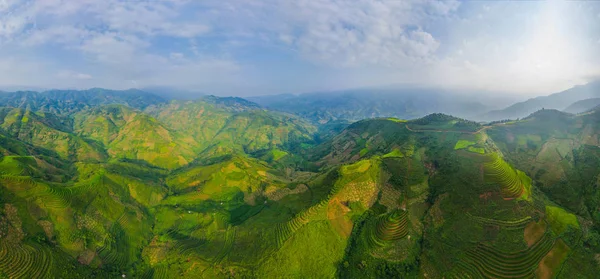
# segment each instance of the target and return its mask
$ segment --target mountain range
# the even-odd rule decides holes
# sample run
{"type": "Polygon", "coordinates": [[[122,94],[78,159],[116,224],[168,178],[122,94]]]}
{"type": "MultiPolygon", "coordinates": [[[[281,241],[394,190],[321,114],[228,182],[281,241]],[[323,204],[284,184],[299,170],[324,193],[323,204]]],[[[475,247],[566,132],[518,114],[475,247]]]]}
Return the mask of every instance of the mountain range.
{"type": "Polygon", "coordinates": [[[403,89],[372,89],[309,93],[297,95],[288,94],[269,96],[249,97],[248,99],[266,108],[274,110],[296,114],[315,123],[325,123],[338,120],[356,121],[367,118],[386,117],[396,117],[404,119],[418,118],[428,114],[440,112],[468,118],[478,115],[498,107],[498,103],[484,96],[475,97],[471,95],[459,94],[455,92],[432,89],[411,88],[403,89]]]}
{"type": "Polygon", "coordinates": [[[491,111],[475,117],[478,120],[489,121],[505,119],[513,119],[525,117],[530,114],[536,111],[544,108],[562,110],[572,113],[579,113],[584,112],[593,108],[599,104],[596,98],[600,98],[600,81],[596,81],[584,85],[580,85],[564,91],[546,96],[542,96],[526,100],[522,102],[516,103],[504,109],[491,111]]]}
{"type": "MultiPolygon", "coordinates": [[[[545,107],[513,120],[485,123],[471,121],[467,114],[484,114],[484,104],[427,93],[392,97],[388,91],[370,97],[364,92],[328,96],[310,95],[250,98],[203,96],[195,100],[168,100],[140,90],[117,91],[94,89],[83,91],[14,92],[0,96],[0,278],[459,278],[594,278],[600,271],[600,110],[592,109],[576,115],[545,107]],[[444,110],[464,111],[454,117],[444,110]]],[[[574,89],[572,98],[563,97],[563,109],[580,100],[592,97],[595,84],[574,89]]],[[[542,97],[535,105],[551,103],[542,97]]]]}

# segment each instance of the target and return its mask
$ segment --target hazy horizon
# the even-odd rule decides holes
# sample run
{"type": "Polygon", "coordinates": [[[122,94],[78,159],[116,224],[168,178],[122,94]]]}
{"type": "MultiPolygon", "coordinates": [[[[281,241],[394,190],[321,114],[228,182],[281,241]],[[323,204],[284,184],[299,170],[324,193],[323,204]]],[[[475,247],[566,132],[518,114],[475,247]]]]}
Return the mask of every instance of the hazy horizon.
{"type": "Polygon", "coordinates": [[[0,88],[30,88],[83,89],[97,87],[116,89],[164,87],[223,96],[246,96],[333,91],[394,85],[407,85],[450,90],[493,92],[525,98],[555,93],[600,78],[600,2],[472,2],[438,1],[399,2],[361,1],[350,3],[342,1],[201,1],[95,1],[26,1],[12,0],[0,2],[0,88]]]}
{"type": "Polygon", "coordinates": [[[342,94],[353,93],[364,94],[368,93],[385,94],[396,93],[400,95],[418,93],[410,90],[420,90],[422,93],[426,91],[430,93],[434,92],[444,94],[448,93],[454,96],[473,97],[475,101],[488,100],[495,100],[500,102],[500,106],[507,106],[511,104],[533,98],[546,96],[561,92],[555,92],[541,93],[538,95],[526,96],[515,94],[503,94],[503,92],[451,89],[411,86],[407,86],[387,85],[389,86],[367,87],[362,87],[302,92],[279,92],[249,95],[229,94],[222,94],[181,89],[173,87],[119,88],[94,87],[84,88],[47,88],[20,86],[6,87],[0,86],[0,94],[5,93],[23,92],[28,91],[41,93],[54,90],[63,91],[73,90],[78,91],[97,89],[114,90],[118,91],[125,90],[138,90],[169,99],[193,100],[205,96],[252,98],[260,98],[262,97],[291,95],[295,96],[329,94],[342,94]]]}

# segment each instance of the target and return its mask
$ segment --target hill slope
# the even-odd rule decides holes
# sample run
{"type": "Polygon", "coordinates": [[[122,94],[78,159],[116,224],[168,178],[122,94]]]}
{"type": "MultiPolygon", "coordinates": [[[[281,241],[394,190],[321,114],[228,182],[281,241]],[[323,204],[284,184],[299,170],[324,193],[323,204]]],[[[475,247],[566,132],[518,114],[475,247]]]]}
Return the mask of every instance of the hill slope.
{"type": "Polygon", "coordinates": [[[104,145],[109,155],[113,157],[143,160],[158,166],[171,169],[185,165],[194,159],[194,140],[190,137],[171,130],[165,125],[148,115],[120,105],[111,105],[90,110],[79,113],[74,116],[74,131],[82,136],[99,141],[104,145]]]}
{"type": "Polygon", "coordinates": [[[174,130],[191,136],[194,140],[196,149],[205,152],[213,152],[216,147],[221,147],[228,152],[235,150],[251,153],[264,150],[279,149],[289,150],[297,147],[302,142],[311,143],[313,139],[316,128],[302,120],[292,116],[270,112],[261,109],[255,104],[239,98],[223,98],[207,97],[196,101],[174,101],[168,104],[149,108],[146,111],[174,130]]]}
{"type": "Polygon", "coordinates": [[[316,128],[293,116],[267,111],[243,100],[210,98],[151,106],[142,111],[120,105],[101,106],[81,111],[70,117],[10,108],[1,110],[0,145],[0,277],[19,278],[194,278],[591,278],[600,272],[595,256],[600,252],[598,207],[600,159],[600,114],[596,112],[576,116],[555,110],[541,110],[521,120],[487,126],[439,113],[412,120],[381,118],[358,121],[339,131],[336,127],[315,136],[316,128]],[[80,140],[106,156],[92,161],[81,145],[69,144],[80,140]]]}
{"type": "Polygon", "coordinates": [[[84,138],[74,135],[70,125],[70,119],[59,117],[49,113],[33,112],[29,110],[6,108],[0,108],[0,127],[5,131],[16,139],[53,152],[60,158],[79,161],[100,161],[105,159],[106,155],[103,149],[97,144],[84,138]]]}

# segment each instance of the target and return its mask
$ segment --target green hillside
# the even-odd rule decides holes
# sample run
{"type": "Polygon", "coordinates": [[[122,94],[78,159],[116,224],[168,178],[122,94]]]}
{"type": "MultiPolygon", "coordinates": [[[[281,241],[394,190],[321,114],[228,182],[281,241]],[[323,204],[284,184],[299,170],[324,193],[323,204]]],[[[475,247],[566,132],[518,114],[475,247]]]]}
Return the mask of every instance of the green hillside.
{"type": "Polygon", "coordinates": [[[383,118],[362,120],[349,125],[343,122],[316,127],[297,117],[269,111],[240,98],[207,97],[194,101],[175,101],[134,108],[120,103],[90,107],[69,115],[14,108],[0,108],[0,278],[183,278],[593,278],[600,270],[596,255],[600,254],[599,176],[600,172],[600,112],[572,115],[553,110],[541,110],[519,121],[483,125],[444,114],[433,114],[414,120],[383,118]]]}
{"type": "Polygon", "coordinates": [[[264,111],[254,104],[244,100],[229,99],[221,100],[207,97],[197,101],[174,101],[166,105],[150,108],[146,111],[175,131],[190,135],[193,139],[196,150],[203,151],[208,148],[215,146],[238,150],[249,153],[276,148],[287,149],[295,149],[299,143],[305,142],[309,143],[313,141],[313,135],[316,131],[316,128],[302,120],[291,116],[264,111]]]}
{"type": "Polygon", "coordinates": [[[193,160],[195,154],[194,149],[194,140],[189,136],[174,131],[147,114],[122,106],[106,106],[78,113],[74,117],[74,131],[80,135],[102,143],[111,157],[142,160],[154,165],[170,169],[183,166],[193,160]]]}
{"type": "Polygon", "coordinates": [[[101,146],[87,139],[75,135],[70,124],[73,120],[66,118],[57,116],[49,113],[35,112],[27,110],[8,108],[0,108],[0,127],[13,138],[27,143],[54,152],[57,158],[80,161],[100,161],[106,158],[105,152],[101,146]]]}

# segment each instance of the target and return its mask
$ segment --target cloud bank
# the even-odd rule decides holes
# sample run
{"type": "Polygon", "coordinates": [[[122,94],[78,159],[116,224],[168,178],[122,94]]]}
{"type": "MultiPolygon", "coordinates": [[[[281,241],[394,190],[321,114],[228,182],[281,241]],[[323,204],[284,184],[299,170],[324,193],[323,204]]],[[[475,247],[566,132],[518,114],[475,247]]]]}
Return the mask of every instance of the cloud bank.
{"type": "Polygon", "coordinates": [[[404,84],[457,89],[500,91],[525,95],[545,94],[589,81],[600,76],[600,4],[592,2],[497,2],[332,0],[264,1],[190,1],[46,0],[42,1],[0,0],[0,86],[28,86],[52,88],[75,88],[98,87],[121,88],[163,86],[227,95],[254,95],[404,84]]]}

